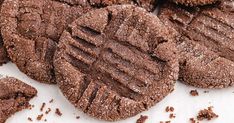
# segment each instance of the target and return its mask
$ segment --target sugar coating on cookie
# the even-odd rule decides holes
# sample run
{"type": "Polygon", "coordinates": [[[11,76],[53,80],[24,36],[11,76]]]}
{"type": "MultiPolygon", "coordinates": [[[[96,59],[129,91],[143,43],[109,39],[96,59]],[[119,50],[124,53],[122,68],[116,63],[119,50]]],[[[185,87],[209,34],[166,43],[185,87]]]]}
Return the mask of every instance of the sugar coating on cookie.
{"type": "Polygon", "coordinates": [[[173,27],[179,32],[178,36],[177,45],[177,49],[179,50],[180,60],[180,65],[179,80],[187,84],[203,88],[223,88],[233,86],[234,82],[234,49],[234,2],[230,0],[224,0],[224,1],[217,3],[213,5],[202,7],[190,7],[178,6],[172,3],[165,3],[159,13],[159,17],[165,24],[173,27]]]}
{"type": "Polygon", "coordinates": [[[122,4],[129,4],[136,5],[140,7],[144,8],[148,11],[153,11],[155,8],[158,1],[159,0],[90,0],[90,4],[94,6],[100,7],[107,6],[122,4]]]}
{"type": "MultiPolygon", "coordinates": [[[[3,40],[1,34],[0,35],[0,66],[3,64],[8,62],[9,60],[6,49],[5,48],[3,44],[3,40]]],[[[2,5],[2,4],[4,0],[0,0],[0,10],[2,5]]]]}
{"type": "Polygon", "coordinates": [[[154,15],[149,13],[141,8],[129,5],[121,5],[117,6],[112,6],[102,9],[92,11],[82,16],[73,22],[62,34],[57,50],[55,54],[54,63],[57,81],[62,92],[65,96],[75,107],[92,116],[104,120],[113,121],[128,118],[146,110],[160,101],[174,89],[174,84],[177,78],[178,72],[178,62],[174,40],[175,36],[175,32],[170,28],[166,26],[154,15]]]}
{"type": "Polygon", "coordinates": [[[0,123],[4,123],[7,119],[15,113],[29,107],[29,101],[37,94],[37,90],[34,88],[26,84],[21,81],[11,77],[6,77],[8,78],[4,78],[0,79],[0,123]]]}
{"type": "MultiPolygon", "coordinates": [[[[137,1],[129,0],[125,1],[119,0],[113,0],[109,1],[103,0],[90,0],[92,1],[84,0],[4,0],[3,7],[1,12],[2,18],[1,22],[3,38],[9,55],[11,59],[18,67],[21,71],[25,73],[30,77],[41,82],[45,83],[54,84],[55,82],[53,66],[53,58],[54,52],[56,48],[58,40],[62,32],[73,20],[92,9],[96,9],[110,5],[121,4],[132,4],[140,6],[145,8],[149,11],[153,11],[156,4],[156,0],[137,1]]],[[[0,59],[2,55],[4,58],[5,52],[0,50],[0,59]]],[[[0,61],[1,64],[1,58],[0,61]]]]}
{"type": "Polygon", "coordinates": [[[90,7],[95,8],[102,8],[108,6],[116,5],[120,5],[129,4],[138,6],[143,8],[147,10],[148,11],[153,11],[156,7],[158,0],[57,0],[59,1],[66,2],[73,5],[92,6],[90,7]]]}
{"type": "Polygon", "coordinates": [[[1,29],[3,40],[10,58],[17,66],[21,71],[25,73],[30,77],[41,82],[50,84],[55,82],[54,74],[53,69],[53,55],[56,48],[57,43],[61,34],[68,24],[72,22],[73,20],[89,10],[89,7],[84,7],[80,5],[73,5],[70,3],[51,0],[5,0],[3,3],[1,13],[1,29]]]}
{"type": "Polygon", "coordinates": [[[212,4],[218,1],[219,0],[171,0],[174,2],[178,4],[182,4],[188,6],[200,6],[205,5],[212,4]]]}

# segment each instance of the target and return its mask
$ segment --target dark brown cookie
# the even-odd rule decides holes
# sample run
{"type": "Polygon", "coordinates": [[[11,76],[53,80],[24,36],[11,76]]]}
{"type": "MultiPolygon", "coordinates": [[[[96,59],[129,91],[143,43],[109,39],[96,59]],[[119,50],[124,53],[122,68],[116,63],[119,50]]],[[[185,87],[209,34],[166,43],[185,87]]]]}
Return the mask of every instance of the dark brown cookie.
{"type": "Polygon", "coordinates": [[[148,9],[146,10],[153,10],[156,0],[152,0],[140,1],[133,2],[133,0],[122,1],[122,0],[103,1],[93,0],[90,1],[82,0],[25,0],[6,0],[4,3],[3,8],[1,12],[2,16],[2,32],[5,44],[10,57],[14,63],[16,63],[20,70],[25,73],[32,78],[41,82],[48,83],[55,83],[54,76],[52,61],[53,55],[60,35],[66,26],[76,18],[85,13],[92,8],[94,9],[96,8],[114,4],[124,4],[129,3],[134,4],[138,3],[138,5],[148,9]]]}
{"type": "Polygon", "coordinates": [[[218,1],[219,0],[171,0],[178,4],[182,4],[188,6],[198,6],[212,4],[218,1]]]}
{"type": "Polygon", "coordinates": [[[102,9],[96,10],[82,16],[72,23],[67,30],[64,31],[60,39],[60,42],[56,52],[54,62],[57,81],[62,92],[71,103],[84,112],[94,117],[105,120],[113,121],[127,118],[135,115],[145,110],[154,105],[161,100],[173,90],[174,84],[178,74],[178,64],[175,45],[172,40],[174,40],[175,36],[171,28],[165,26],[156,16],[145,11],[141,8],[128,5],[121,5],[117,6],[112,6],[102,9]]]}
{"type": "Polygon", "coordinates": [[[73,5],[67,2],[62,2],[51,0],[5,0],[2,6],[1,14],[2,16],[2,27],[1,29],[3,38],[9,55],[13,62],[18,66],[21,71],[25,73],[32,78],[41,82],[48,83],[55,83],[52,61],[53,61],[53,55],[56,48],[56,43],[58,42],[60,35],[68,24],[88,10],[88,8],[77,5],[73,5]]]}
{"type": "MultiPolygon", "coordinates": [[[[0,66],[3,64],[8,62],[9,60],[6,50],[3,45],[3,41],[0,33],[0,66]]],[[[0,8],[1,10],[1,6],[3,2],[3,0],[0,0],[0,8]]],[[[0,14],[0,16],[1,16],[1,15],[0,14]]]]}
{"type": "Polygon", "coordinates": [[[180,59],[180,71],[179,76],[180,80],[188,84],[199,87],[206,88],[222,88],[234,85],[234,19],[234,1],[224,0],[214,5],[213,5],[196,8],[178,6],[172,3],[166,3],[163,5],[159,15],[159,18],[168,25],[174,27],[180,34],[180,35],[177,41],[177,47],[179,51],[180,59]]]}
{"type": "Polygon", "coordinates": [[[130,4],[142,7],[146,9],[148,11],[153,11],[155,8],[158,1],[159,0],[59,0],[62,1],[67,2],[71,4],[76,5],[91,6],[93,8],[100,8],[113,5],[130,4]]]}
{"type": "Polygon", "coordinates": [[[144,8],[148,11],[153,11],[155,8],[158,1],[159,0],[91,0],[89,1],[91,5],[92,6],[101,7],[114,5],[121,4],[131,4],[139,6],[144,8]]]}
{"type": "Polygon", "coordinates": [[[0,79],[0,123],[4,123],[10,116],[17,112],[29,107],[29,101],[37,94],[37,90],[34,88],[26,84],[21,81],[11,77],[6,78],[0,79]]]}
{"type": "Polygon", "coordinates": [[[0,66],[3,64],[8,62],[9,60],[6,49],[5,48],[3,44],[3,41],[1,35],[0,37],[0,66]]]}

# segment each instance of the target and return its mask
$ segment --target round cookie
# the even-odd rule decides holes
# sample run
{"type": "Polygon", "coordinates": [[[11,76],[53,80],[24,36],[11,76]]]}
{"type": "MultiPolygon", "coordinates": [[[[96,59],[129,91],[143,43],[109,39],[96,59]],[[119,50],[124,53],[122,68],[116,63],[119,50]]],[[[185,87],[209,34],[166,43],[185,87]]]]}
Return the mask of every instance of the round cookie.
{"type": "Polygon", "coordinates": [[[29,107],[29,101],[37,94],[37,90],[34,88],[26,84],[21,81],[11,77],[7,77],[7,78],[0,79],[0,123],[5,123],[6,120],[12,115],[17,112],[27,108],[29,107]]]}
{"type": "Polygon", "coordinates": [[[171,0],[174,2],[178,4],[182,4],[188,6],[198,6],[212,4],[218,1],[219,0],[171,0]]]}
{"type": "Polygon", "coordinates": [[[67,2],[63,2],[51,0],[5,0],[2,6],[1,15],[1,26],[1,30],[4,41],[4,44],[12,61],[16,64],[21,71],[25,73],[32,78],[41,82],[46,83],[55,83],[54,73],[53,68],[53,55],[56,48],[57,43],[61,34],[68,24],[88,10],[88,7],[83,7],[78,5],[74,5],[67,2]]]}
{"type": "Polygon", "coordinates": [[[113,121],[128,118],[146,110],[160,101],[167,95],[173,91],[175,81],[177,80],[178,70],[178,62],[175,45],[173,42],[175,35],[174,30],[166,26],[154,15],[147,12],[141,8],[129,5],[118,5],[92,11],[82,16],[76,20],[65,30],[61,36],[59,44],[54,57],[54,62],[56,77],[59,86],[62,92],[65,96],[75,107],[92,116],[104,120],[113,121]]]}
{"type": "Polygon", "coordinates": [[[195,7],[193,8],[178,6],[172,3],[165,3],[159,13],[159,18],[167,25],[174,27],[179,33],[177,42],[177,46],[180,57],[180,65],[179,80],[187,84],[203,88],[223,88],[233,86],[234,82],[234,12],[234,2],[229,0],[224,0],[214,5],[202,7],[195,7]]]}

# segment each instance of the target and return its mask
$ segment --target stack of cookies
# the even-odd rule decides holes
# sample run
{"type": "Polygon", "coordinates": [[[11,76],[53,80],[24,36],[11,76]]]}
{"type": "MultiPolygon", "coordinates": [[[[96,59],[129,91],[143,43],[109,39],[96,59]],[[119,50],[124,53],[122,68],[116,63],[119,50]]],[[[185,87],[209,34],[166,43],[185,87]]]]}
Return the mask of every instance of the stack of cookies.
{"type": "Polygon", "coordinates": [[[8,61],[8,56],[14,64],[15,63],[20,70],[30,77],[40,82],[50,84],[57,84],[66,98],[76,107],[89,115],[102,120],[114,121],[128,118],[148,109],[153,106],[174,90],[175,80],[179,80],[183,83],[202,88],[224,88],[234,85],[234,1],[230,0],[174,0],[170,1],[144,0],[6,0],[2,0],[1,13],[1,31],[2,39],[0,43],[0,63],[4,63],[8,61]],[[160,4],[158,16],[151,12],[160,4]]]}

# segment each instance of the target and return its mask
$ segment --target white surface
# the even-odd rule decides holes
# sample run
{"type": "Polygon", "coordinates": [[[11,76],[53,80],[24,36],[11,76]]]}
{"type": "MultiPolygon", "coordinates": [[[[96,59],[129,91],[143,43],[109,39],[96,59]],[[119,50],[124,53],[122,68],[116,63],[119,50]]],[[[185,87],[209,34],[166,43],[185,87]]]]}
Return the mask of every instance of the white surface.
{"type": "MultiPolygon", "coordinates": [[[[233,115],[234,108],[233,103],[234,105],[234,88],[223,89],[219,90],[209,90],[209,93],[203,93],[204,89],[199,89],[189,86],[177,82],[174,92],[168,96],[162,101],[148,111],[142,113],[134,117],[124,120],[115,123],[135,123],[138,118],[142,115],[148,115],[149,119],[145,123],[159,123],[159,121],[165,121],[169,120],[169,113],[166,113],[165,110],[166,106],[173,106],[175,109],[176,118],[170,121],[173,121],[170,123],[190,123],[189,120],[190,117],[195,117],[198,111],[209,106],[214,106],[214,111],[219,114],[219,118],[208,122],[211,123],[234,123],[234,113],[233,115]],[[196,89],[200,92],[198,97],[192,97],[189,93],[191,89],[196,89]]],[[[33,99],[30,103],[36,106],[31,110],[24,110],[17,113],[9,119],[8,118],[7,123],[44,123],[43,120],[39,122],[35,120],[38,115],[43,112],[40,112],[40,108],[43,102],[47,103],[45,110],[49,107],[53,110],[49,114],[44,116],[43,119],[47,118],[47,123],[107,123],[90,117],[75,109],[62,95],[56,85],[48,85],[39,83],[29,78],[24,74],[20,72],[14,64],[9,63],[0,67],[0,74],[15,77],[30,85],[34,86],[38,91],[38,96],[33,99]],[[54,114],[56,108],[60,108],[60,110],[64,114],[60,117],[54,114]],[[33,118],[33,122],[30,122],[26,119],[29,117],[33,118]],[[50,104],[48,102],[52,99],[54,99],[54,103],[50,104]],[[80,119],[76,119],[76,116],[80,116],[80,119]]],[[[200,123],[206,123],[205,121],[200,123]]]]}

